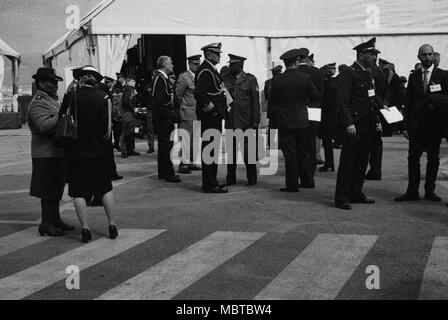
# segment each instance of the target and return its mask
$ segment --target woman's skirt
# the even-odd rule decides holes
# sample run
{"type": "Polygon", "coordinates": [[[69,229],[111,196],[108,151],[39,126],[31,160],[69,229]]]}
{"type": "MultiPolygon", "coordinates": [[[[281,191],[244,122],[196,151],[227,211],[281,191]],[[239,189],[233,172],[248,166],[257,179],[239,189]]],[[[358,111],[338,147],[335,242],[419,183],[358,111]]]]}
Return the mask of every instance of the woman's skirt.
{"type": "Polygon", "coordinates": [[[69,160],[69,176],[68,180],[69,184],[69,195],[74,198],[81,198],[90,199],[93,195],[101,196],[113,190],[111,179],[111,174],[112,175],[109,163],[110,161],[106,156],[105,158],[89,159],[79,159],[73,158],[69,160]]]}
{"type": "Polygon", "coordinates": [[[63,195],[65,185],[67,176],[67,161],[63,158],[40,158],[38,159],[32,159],[32,174],[30,190],[30,195],[39,198],[46,200],[61,200],[63,195]]]}

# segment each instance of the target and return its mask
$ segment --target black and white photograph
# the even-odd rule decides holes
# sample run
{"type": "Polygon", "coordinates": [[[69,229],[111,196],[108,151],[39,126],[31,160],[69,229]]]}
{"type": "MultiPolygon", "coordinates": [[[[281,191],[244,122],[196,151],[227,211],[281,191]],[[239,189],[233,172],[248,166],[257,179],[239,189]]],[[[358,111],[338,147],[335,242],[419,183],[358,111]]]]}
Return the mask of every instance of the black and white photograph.
{"type": "Polygon", "coordinates": [[[156,306],[162,319],[291,318],[280,315],[287,309],[296,312],[305,300],[448,300],[448,1],[440,0],[81,0],[0,0],[0,300],[131,300],[149,303],[163,300],[169,303],[156,306]]]}

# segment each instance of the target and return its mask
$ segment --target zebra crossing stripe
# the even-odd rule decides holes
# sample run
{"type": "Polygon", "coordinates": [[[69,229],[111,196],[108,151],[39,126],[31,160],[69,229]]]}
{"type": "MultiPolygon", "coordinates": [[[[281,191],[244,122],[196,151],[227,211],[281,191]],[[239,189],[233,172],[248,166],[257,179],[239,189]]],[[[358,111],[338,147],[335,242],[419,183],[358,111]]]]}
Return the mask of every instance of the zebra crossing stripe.
{"type": "MultiPolygon", "coordinates": [[[[53,258],[30,268],[0,280],[0,300],[11,300],[22,299],[59,281],[67,277],[65,273],[68,266],[72,265],[76,265],[81,271],[92,266],[115,256],[166,231],[164,230],[123,229],[119,231],[119,237],[114,241],[107,238],[102,238],[53,258]]],[[[81,278],[81,287],[82,285],[82,276],[81,278]]]]}
{"type": "Polygon", "coordinates": [[[251,232],[247,233],[241,232],[215,232],[207,237],[132,278],[102,295],[97,299],[106,300],[112,300],[117,299],[124,300],[128,299],[133,300],[141,299],[152,300],[167,300],[172,298],[186,288],[209,273],[211,271],[260,239],[266,233],[251,232]]]}
{"type": "Polygon", "coordinates": [[[377,236],[349,235],[342,235],[320,234],[313,241],[298,257],[294,260],[255,297],[256,300],[325,300],[334,299],[354,272],[365,256],[377,240],[377,236]]]}
{"type": "Polygon", "coordinates": [[[420,291],[419,298],[421,300],[448,300],[448,237],[436,237],[425,270],[420,291]]]}
{"type": "Polygon", "coordinates": [[[0,239],[0,257],[7,254],[24,248],[41,242],[50,239],[46,237],[40,237],[38,233],[38,227],[31,227],[33,228],[28,228],[19,232],[14,233],[1,238],[0,239]]]}

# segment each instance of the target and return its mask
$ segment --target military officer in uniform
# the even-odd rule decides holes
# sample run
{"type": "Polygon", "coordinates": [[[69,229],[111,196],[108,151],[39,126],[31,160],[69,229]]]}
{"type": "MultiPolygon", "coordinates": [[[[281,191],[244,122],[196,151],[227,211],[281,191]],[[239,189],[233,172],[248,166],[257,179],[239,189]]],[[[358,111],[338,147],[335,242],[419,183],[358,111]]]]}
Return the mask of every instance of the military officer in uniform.
{"type": "Polygon", "coordinates": [[[279,136],[280,144],[285,160],[285,171],[286,187],[279,189],[283,192],[299,192],[299,177],[304,178],[308,181],[313,181],[313,177],[311,173],[311,166],[310,157],[307,150],[306,135],[309,124],[307,105],[317,101],[319,97],[318,93],[309,75],[297,71],[298,61],[301,51],[297,49],[292,49],[283,54],[280,58],[285,62],[286,71],[272,80],[272,84],[269,104],[269,108],[273,111],[279,131],[279,136]]]}
{"type": "MultiPolygon", "coordinates": [[[[321,108],[321,103],[323,91],[323,87],[324,79],[322,74],[319,69],[313,67],[310,64],[311,59],[314,59],[314,55],[310,60],[309,55],[309,50],[306,48],[300,48],[299,51],[299,60],[298,71],[306,74],[310,76],[318,92],[318,99],[314,102],[307,105],[311,108],[321,108]]],[[[309,126],[307,130],[307,149],[310,157],[311,163],[311,172],[305,176],[301,176],[301,187],[306,188],[311,188],[311,189],[315,187],[314,178],[314,174],[317,166],[317,154],[316,145],[318,122],[310,121],[309,126]],[[307,178],[311,174],[312,177],[313,175],[313,179],[311,180],[307,178]]]]}
{"type": "MultiPolygon", "coordinates": [[[[272,78],[267,80],[265,83],[264,90],[264,94],[267,105],[269,106],[270,95],[272,80],[273,79],[282,73],[283,67],[279,65],[278,65],[271,69],[272,74],[272,78]]],[[[270,148],[270,130],[272,129],[276,129],[275,120],[272,110],[271,111],[268,106],[267,113],[267,118],[269,119],[268,134],[268,145],[270,148]]]]}
{"type": "Polygon", "coordinates": [[[370,147],[376,133],[381,130],[374,76],[371,68],[376,60],[376,56],[379,52],[375,47],[376,37],[367,42],[360,44],[353,49],[357,51],[357,59],[352,66],[342,73],[338,81],[338,103],[341,125],[345,130],[342,139],[342,147],[336,186],[335,203],[338,208],[345,210],[351,210],[351,203],[361,203],[370,204],[376,202],[366,197],[362,190],[367,167],[370,147]]]}
{"type": "Polygon", "coordinates": [[[135,138],[134,134],[136,118],[135,117],[135,109],[137,106],[137,92],[135,88],[136,82],[134,76],[128,76],[126,82],[123,92],[122,101],[122,108],[123,112],[122,117],[123,118],[122,125],[122,132],[120,148],[122,158],[127,158],[130,156],[138,156],[141,154],[135,151],[135,138]]]}
{"type": "MultiPolygon", "coordinates": [[[[197,114],[198,118],[201,122],[201,129],[202,133],[209,129],[214,129],[222,131],[222,120],[226,118],[227,108],[227,102],[224,91],[222,80],[215,66],[220,62],[222,50],[221,51],[222,43],[213,43],[200,49],[204,52],[204,61],[199,67],[196,73],[195,82],[195,89],[194,93],[197,103],[197,114]]],[[[217,179],[218,163],[205,163],[202,158],[202,188],[204,193],[228,193],[227,189],[219,185],[217,179]]],[[[210,141],[202,141],[202,150],[207,147],[210,141]]]]}
{"type": "MultiPolygon", "coordinates": [[[[232,106],[226,120],[226,129],[240,129],[244,132],[249,129],[257,130],[260,120],[260,114],[259,91],[257,80],[253,75],[244,71],[244,61],[248,59],[233,54],[229,54],[230,61],[229,62],[230,73],[223,79],[225,87],[228,89],[233,100],[232,106]]],[[[233,156],[232,163],[227,165],[227,185],[236,185],[237,156],[238,150],[242,150],[247,173],[247,186],[257,185],[257,168],[256,163],[249,163],[249,152],[256,152],[255,144],[250,146],[247,137],[243,143],[238,145],[237,139],[233,137],[233,156]],[[253,147],[253,151],[248,149],[253,147]]]]}
{"type": "Polygon", "coordinates": [[[175,110],[174,92],[174,88],[168,77],[173,71],[174,66],[170,57],[166,56],[160,56],[157,62],[157,69],[154,75],[153,88],[152,92],[154,103],[154,116],[153,118],[155,130],[158,137],[158,175],[159,179],[175,183],[181,182],[180,178],[175,173],[170,155],[173,144],[171,140],[171,134],[174,130],[174,124],[178,122],[178,116],[175,110]]]}
{"type": "MultiPolygon", "coordinates": [[[[190,149],[189,154],[184,158],[189,159],[179,165],[179,173],[184,174],[189,174],[194,170],[202,170],[195,162],[193,149],[199,147],[200,139],[200,133],[197,127],[196,102],[194,95],[195,86],[194,85],[195,74],[201,62],[201,55],[195,55],[187,58],[189,67],[189,70],[179,75],[176,85],[176,95],[180,102],[180,119],[179,128],[186,130],[189,134],[190,143],[189,144],[190,149]]],[[[182,141],[183,145],[185,150],[185,141],[182,141]]]]}

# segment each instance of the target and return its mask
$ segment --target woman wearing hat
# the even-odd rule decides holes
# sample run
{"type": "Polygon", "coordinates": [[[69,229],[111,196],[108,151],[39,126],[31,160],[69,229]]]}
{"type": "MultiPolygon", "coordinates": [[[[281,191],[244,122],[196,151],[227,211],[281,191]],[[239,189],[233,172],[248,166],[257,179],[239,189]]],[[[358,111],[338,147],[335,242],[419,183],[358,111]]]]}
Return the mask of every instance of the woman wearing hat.
{"type": "Polygon", "coordinates": [[[77,115],[78,139],[75,145],[68,150],[69,160],[69,195],[74,198],[75,209],[82,226],[82,241],[86,243],[92,239],[86,215],[86,199],[90,199],[94,195],[100,195],[109,223],[109,234],[111,239],[115,239],[119,235],[114,220],[114,201],[111,182],[112,176],[109,164],[111,127],[111,108],[108,95],[96,87],[97,83],[103,78],[94,67],[89,66],[83,68],[78,72],[84,85],[76,91],[77,97],[77,115]]]}
{"type": "Polygon", "coordinates": [[[27,121],[32,134],[31,152],[32,160],[32,177],[31,182],[30,195],[41,199],[41,208],[42,220],[39,229],[40,236],[60,236],[64,235],[64,231],[71,231],[75,228],[66,224],[60,219],[59,203],[62,198],[66,177],[66,171],[65,150],[56,147],[54,143],[60,105],[57,98],[58,82],[64,80],[55,74],[54,69],[48,68],[39,68],[33,78],[35,82],[37,90],[36,94],[30,104],[27,117],[27,121]]]}

